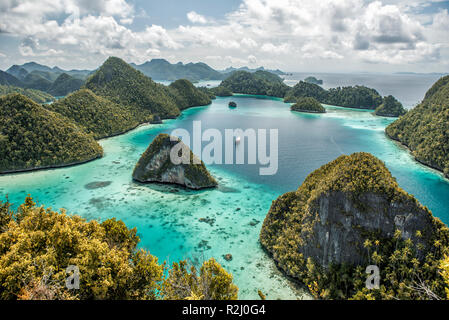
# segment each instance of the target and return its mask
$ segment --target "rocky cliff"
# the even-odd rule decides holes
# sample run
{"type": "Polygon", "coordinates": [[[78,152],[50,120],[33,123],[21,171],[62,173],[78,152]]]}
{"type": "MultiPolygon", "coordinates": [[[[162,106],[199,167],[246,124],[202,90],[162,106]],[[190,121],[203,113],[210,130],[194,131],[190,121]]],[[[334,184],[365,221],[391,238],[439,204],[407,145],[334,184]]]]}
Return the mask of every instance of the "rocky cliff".
{"type": "Polygon", "coordinates": [[[295,269],[291,262],[298,253],[305,258],[311,258],[321,266],[327,268],[331,263],[340,264],[365,265],[369,263],[369,256],[364,244],[365,239],[392,239],[397,229],[400,231],[402,240],[410,239],[417,244],[418,257],[423,257],[429,246],[429,242],[435,230],[434,219],[430,211],[418,203],[416,199],[401,189],[382,162],[370,154],[364,153],[357,153],[350,156],[342,156],[310,174],[297,191],[286,193],[274,201],[262,227],[260,238],[262,244],[288,273],[295,275],[295,269]]]}
{"type": "Polygon", "coordinates": [[[423,298],[411,289],[419,279],[428,278],[429,283],[434,280],[436,292],[442,289],[438,273],[438,264],[448,243],[448,229],[411,195],[401,189],[381,160],[367,153],[356,153],[349,156],[342,156],[311,173],[297,190],[284,194],[274,201],[264,221],[260,235],[260,243],[271,254],[277,265],[289,275],[299,279],[308,285],[314,295],[321,298],[348,298],[356,293],[358,298],[368,298],[365,294],[369,295],[364,287],[366,278],[363,272],[368,265],[377,264],[382,272],[383,289],[377,292],[377,298],[390,299],[395,295],[407,298],[423,298]],[[408,286],[407,294],[404,294],[404,286],[408,286]],[[419,276],[415,274],[424,270],[419,276]]]}
{"type": "Polygon", "coordinates": [[[218,184],[210,174],[202,161],[197,165],[193,159],[197,158],[185,144],[177,138],[171,137],[167,134],[159,134],[153,141],[141,157],[136,165],[133,174],[133,179],[142,182],[152,182],[171,183],[181,185],[193,189],[197,189],[214,187],[218,184]],[[190,163],[184,164],[173,164],[170,158],[170,152],[174,146],[179,143],[184,147],[180,150],[185,150],[190,153],[190,163]]]}

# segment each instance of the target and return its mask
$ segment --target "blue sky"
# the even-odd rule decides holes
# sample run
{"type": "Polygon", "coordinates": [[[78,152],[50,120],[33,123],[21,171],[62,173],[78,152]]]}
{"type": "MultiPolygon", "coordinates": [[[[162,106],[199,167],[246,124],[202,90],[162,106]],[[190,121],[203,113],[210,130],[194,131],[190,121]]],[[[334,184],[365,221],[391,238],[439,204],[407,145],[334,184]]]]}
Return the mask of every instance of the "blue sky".
{"type": "Polygon", "coordinates": [[[187,16],[188,12],[194,11],[202,15],[218,20],[222,19],[224,14],[237,10],[242,1],[238,0],[196,0],[182,1],[176,0],[154,1],[135,0],[130,2],[134,4],[138,12],[143,9],[148,17],[136,18],[135,23],[133,26],[137,28],[143,28],[150,20],[152,24],[162,25],[166,28],[174,28],[180,25],[184,25],[189,23],[187,16]]]}
{"type": "Polygon", "coordinates": [[[204,62],[218,69],[235,66],[278,68],[288,71],[321,72],[449,72],[449,1],[397,0],[372,1],[368,0],[204,0],[182,1],[175,0],[153,1],[131,0],[5,0],[0,2],[0,69],[6,69],[11,65],[32,61],[68,69],[96,68],[109,56],[118,56],[129,62],[142,63],[153,58],[164,58],[172,62],[204,62]]]}

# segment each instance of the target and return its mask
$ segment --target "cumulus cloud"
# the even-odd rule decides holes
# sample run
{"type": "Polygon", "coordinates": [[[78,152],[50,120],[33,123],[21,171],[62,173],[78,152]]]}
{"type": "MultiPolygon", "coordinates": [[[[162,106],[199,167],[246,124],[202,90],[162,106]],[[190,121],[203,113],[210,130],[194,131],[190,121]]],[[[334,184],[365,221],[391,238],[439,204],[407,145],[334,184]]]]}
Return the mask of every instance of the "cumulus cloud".
{"type": "Polygon", "coordinates": [[[187,17],[190,22],[195,23],[203,24],[207,23],[207,19],[202,15],[199,14],[194,11],[191,11],[187,13],[187,17]]]}
{"type": "Polygon", "coordinates": [[[264,63],[266,67],[276,68],[280,67],[311,66],[322,67],[361,64],[392,64],[437,63],[448,58],[443,56],[449,47],[447,33],[449,26],[448,9],[430,14],[419,13],[427,4],[422,0],[384,0],[380,1],[356,0],[243,0],[238,9],[227,14],[217,23],[194,11],[186,13],[190,24],[167,29],[162,26],[151,23],[151,18],[140,12],[137,16],[146,17],[148,26],[135,31],[132,24],[136,15],[135,9],[129,0],[43,0],[38,2],[33,0],[9,0],[0,2],[0,31],[20,38],[19,53],[24,56],[56,55],[62,52],[61,56],[74,56],[82,63],[88,54],[99,56],[116,55],[138,62],[155,56],[172,57],[177,60],[203,60],[214,61],[214,65],[219,67],[225,64],[249,64],[264,63]],[[338,60],[338,64],[330,64],[338,60]]]}

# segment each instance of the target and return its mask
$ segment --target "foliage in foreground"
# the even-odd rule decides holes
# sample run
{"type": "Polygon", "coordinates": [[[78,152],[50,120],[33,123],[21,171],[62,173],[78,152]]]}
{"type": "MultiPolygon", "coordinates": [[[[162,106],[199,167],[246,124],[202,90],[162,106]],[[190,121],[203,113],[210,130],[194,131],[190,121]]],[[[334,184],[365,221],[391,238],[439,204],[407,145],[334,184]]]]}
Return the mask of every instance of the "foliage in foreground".
{"type": "Polygon", "coordinates": [[[185,261],[176,263],[165,277],[166,264],[158,264],[158,259],[145,250],[136,250],[139,240],[136,229],[128,229],[123,222],[114,218],[100,223],[96,221],[87,221],[78,216],[68,216],[63,209],[58,213],[49,208],[37,207],[29,195],[16,211],[11,210],[11,204],[0,202],[0,299],[195,299],[237,299],[238,288],[233,284],[233,278],[213,258],[203,263],[199,270],[185,261]],[[65,282],[68,276],[66,269],[69,265],[78,266],[80,274],[79,290],[65,288],[65,282]]]}

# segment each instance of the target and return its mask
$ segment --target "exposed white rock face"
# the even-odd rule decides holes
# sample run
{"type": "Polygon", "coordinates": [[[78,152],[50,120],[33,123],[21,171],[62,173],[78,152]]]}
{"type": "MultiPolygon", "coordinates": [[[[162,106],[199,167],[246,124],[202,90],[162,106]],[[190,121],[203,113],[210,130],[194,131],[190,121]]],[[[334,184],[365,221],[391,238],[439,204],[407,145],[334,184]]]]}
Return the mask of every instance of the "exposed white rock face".
{"type": "Polygon", "coordinates": [[[363,244],[367,234],[376,234],[377,238],[392,238],[396,230],[400,230],[402,239],[410,239],[422,243],[426,247],[425,239],[418,239],[415,234],[418,230],[427,235],[432,233],[431,217],[427,211],[417,206],[415,202],[409,199],[399,202],[391,202],[383,196],[371,193],[361,194],[355,201],[351,194],[340,192],[332,192],[322,195],[308,206],[312,217],[317,217],[313,227],[313,231],[304,235],[307,239],[304,244],[297,249],[307,257],[311,257],[323,267],[328,267],[330,263],[364,264],[368,263],[368,253],[363,244]]]}

